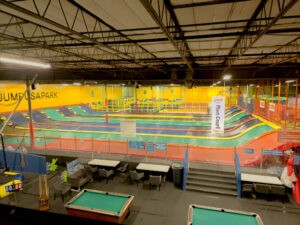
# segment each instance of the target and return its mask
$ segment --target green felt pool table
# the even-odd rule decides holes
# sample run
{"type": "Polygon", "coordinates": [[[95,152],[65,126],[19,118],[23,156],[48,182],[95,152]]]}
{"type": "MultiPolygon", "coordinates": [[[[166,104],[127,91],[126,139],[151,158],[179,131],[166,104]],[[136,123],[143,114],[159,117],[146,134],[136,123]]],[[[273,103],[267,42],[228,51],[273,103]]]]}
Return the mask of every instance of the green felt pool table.
{"type": "Polygon", "coordinates": [[[191,205],[189,206],[188,215],[188,225],[221,225],[219,224],[226,225],[263,225],[263,223],[259,215],[255,213],[239,211],[231,210],[220,208],[209,207],[200,205],[191,205]]]}
{"type": "Polygon", "coordinates": [[[132,203],[134,196],[123,194],[118,193],[106,192],[95,190],[88,189],[84,189],[64,205],[69,215],[77,216],[97,220],[116,223],[123,223],[124,220],[129,213],[132,203]]]}

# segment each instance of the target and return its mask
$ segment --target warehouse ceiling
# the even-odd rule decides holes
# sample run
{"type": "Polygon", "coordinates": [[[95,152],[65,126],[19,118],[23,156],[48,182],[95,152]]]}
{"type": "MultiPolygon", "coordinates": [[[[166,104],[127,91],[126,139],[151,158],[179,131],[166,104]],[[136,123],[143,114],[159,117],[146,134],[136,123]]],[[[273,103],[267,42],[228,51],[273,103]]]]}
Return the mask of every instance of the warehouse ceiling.
{"type": "Polygon", "coordinates": [[[51,69],[32,70],[28,68],[0,62],[0,79],[25,79],[39,72],[39,79],[50,80],[76,80],[91,81],[95,80],[112,81],[134,81],[160,83],[169,81],[194,83],[206,85],[213,80],[221,79],[224,74],[230,73],[236,82],[255,80],[259,81],[270,78],[295,78],[300,77],[300,1],[295,0],[163,0],[47,0],[0,0],[0,57],[16,58],[47,63],[51,64],[51,69]]]}

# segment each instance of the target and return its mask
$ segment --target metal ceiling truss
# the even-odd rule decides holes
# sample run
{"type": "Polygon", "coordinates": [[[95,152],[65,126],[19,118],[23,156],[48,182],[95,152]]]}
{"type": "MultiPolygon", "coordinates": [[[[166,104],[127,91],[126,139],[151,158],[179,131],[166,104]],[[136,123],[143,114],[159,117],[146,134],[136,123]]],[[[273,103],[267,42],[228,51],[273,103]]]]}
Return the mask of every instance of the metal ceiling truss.
{"type": "Polygon", "coordinates": [[[232,3],[248,1],[250,0],[212,0],[210,1],[206,1],[191,3],[181,4],[173,5],[174,10],[175,9],[188,8],[195,7],[206,6],[219,4],[232,3]]]}
{"type": "MultiPolygon", "coordinates": [[[[243,35],[254,35],[258,32],[253,31],[249,32],[241,32],[237,31],[235,32],[228,32],[224,33],[224,32],[210,34],[192,35],[186,35],[182,38],[183,37],[175,37],[174,41],[183,41],[181,40],[189,41],[195,39],[203,39],[220,38],[231,37],[235,37],[243,35]]],[[[293,33],[298,32],[299,34],[299,29],[297,28],[283,28],[279,29],[273,29],[266,32],[266,34],[268,34],[293,33]]],[[[142,39],[138,39],[134,40],[140,43],[144,43],[163,42],[168,41],[168,38],[161,37],[163,38],[156,38],[142,39]]],[[[108,44],[126,44],[131,43],[131,41],[125,40],[125,41],[118,42],[114,42],[110,41],[106,43],[108,44]]],[[[241,48],[244,46],[240,46],[241,48]]]]}
{"type": "MultiPolygon", "coordinates": [[[[221,38],[223,41],[225,37],[234,39],[235,41],[235,37],[239,36],[240,35],[244,35],[247,33],[241,32],[231,32],[223,33],[225,32],[221,32],[219,33],[199,35],[187,35],[183,38],[187,41],[191,41],[194,40],[196,41],[204,39],[208,39],[211,41],[215,40],[216,41],[220,41],[216,38],[221,38]]],[[[285,34],[292,33],[290,34],[299,33],[299,29],[297,28],[282,28],[280,29],[275,29],[269,30],[266,34],[285,34]]],[[[97,44],[91,43],[86,43],[78,42],[76,43],[54,43],[50,46],[53,47],[61,47],[68,46],[79,47],[90,46],[94,46],[97,44]]],[[[134,40],[135,42],[142,43],[164,42],[169,40],[166,38],[151,38],[147,39],[138,39],[134,40]]],[[[44,38],[44,39],[57,37],[61,36],[61,34],[58,34],[54,35],[35,35],[33,38],[27,37],[34,41],[36,39],[44,38]]],[[[120,40],[116,41],[109,41],[105,43],[108,44],[131,44],[134,42],[131,40],[124,40],[118,41],[120,40]]],[[[145,60],[153,59],[155,61],[160,60],[162,63],[162,59],[160,59],[156,57],[157,58],[145,58],[145,60]]],[[[13,49],[13,46],[3,46],[3,48],[8,48],[13,49]]],[[[255,32],[249,32],[246,34],[251,35],[255,35],[255,32]]],[[[181,40],[179,36],[176,40],[181,40]]],[[[32,47],[33,46],[27,46],[28,49],[32,47]]],[[[22,47],[26,49],[26,45],[22,47]]],[[[17,49],[17,46],[14,47],[17,49]]],[[[152,50],[152,54],[154,53],[152,50]]],[[[163,60],[167,61],[167,59],[163,60]]],[[[177,50],[173,50],[176,51],[177,53],[177,50]]]]}
{"type": "Polygon", "coordinates": [[[251,48],[256,41],[266,33],[267,33],[270,28],[295,4],[299,0],[262,0],[256,10],[247,24],[244,30],[245,35],[240,36],[234,45],[231,51],[224,61],[224,65],[227,66],[223,72],[226,72],[234,63],[240,57],[249,49],[251,48]],[[253,32],[257,34],[253,36],[253,32]],[[273,17],[272,15],[277,15],[273,17]]]}
{"type": "Polygon", "coordinates": [[[269,65],[255,71],[252,76],[253,77],[255,76],[257,72],[272,68],[281,64],[295,60],[296,62],[300,57],[300,37],[297,37],[296,39],[287,44],[287,45],[280,48],[271,53],[266,55],[254,63],[256,64],[260,64],[269,65]]]}
{"type": "MultiPolygon", "coordinates": [[[[69,68],[74,69],[78,68],[82,69],[83,68],[90,69],[92,63],[94,63],[93,67],[97,69],[118,69],[122,71],[126,71],[132,74],[137,75],[137,78],[144,79],[143,74],[139,71],[137,71],[134,65],[132,70],[126,65],[127,67],[122,66],[116,64],[119,63],[114,61],[108,60],[103,60],[101,55],[102,51],[99,49],[93,49],[91,53],[89,50],[83,48],[63,47],[56,48],[52,47],[49,39],[42,38],[38,40],[33,41],[29,39],[34,37],[34,33],[38,30],[42,32],[51,32],[58,33],[55,31],[44,27],[40,25],[34,24],[24,19],[11,15],[7,13],[11,17],[8,21],[17,21],[18,26],[17,33],[12,36],[11,34],[7,34],[8,29],[4,28],[0,34],[0,37],[3,37],[5,41],[9,40],[16,45],[24,44],[27,45],[34,46],[34,52],[30,52],[22,49],[19,53],[14,53],[15,55],[24,56],[41,59],[50,60],[54,63],[57,68],[69,68]],[[24,33],[25,27],[21,27],[25,25],[30,25],[33,31],[32,33],[24,33]],[[80,64],[71,62],[69,58],[73,59],[75,58],[79,59],[80,64]],[[68,63],[64,64],[60,63],[60,59],[68,63]],[[99,55],[98,59],[94,57],[99,55]],[[49,47],[47,43],[50,43],[49,47]],[[99,53],[95,52],[99,50],[99,53]]],[[[58,41],[61,43],[67,42],[78,41],[71,38],[66,35],[53,35],[52,43],[58,41]]],[[[115,72],[107,72],[115,74],[115,72]]],[[[96,77],[99,79],[101,77],[96,77]]],[[[6,52],[10,54],[10,52],[6,52]]]]}
{"type": "MultiPolygon", "coordinates": [[[[67,0],[74,5],[73,6],[77,7],[77,11],[84,15],[85,14],[89,16],[94,19],[93,23],[95,24],[92,33],[86,26],[87,31],[81,33],[88,35],[90,34],[93,35],[100,34],[103,41],[101,39],[97,41],[100,41],[106,43],[112,39],[113,39],[114,43],[114,49],[124,49],[123,53],[127,55],[132,55],[132,59],[140,64],[144,66],[149,67],[160,72],[164,73],[166,72],[154,66],[149,63],[148,62],[146,66],[143,62],[145,59],[149,61],[152,59],[158,59],[156,56],[141,46],[135,41],[130,39],[130,38],[107,23],[100,18],[89,11],[73,0],[67,0]],[[122,45],[122,40],[130,41],[130,45],[122,45]],[[97,27],[102,28],[100,27],[105,27],[105,29],[96,30],[97,27]]],[[[168,65],[164,61],[160,60],[163,65],[168,65]]]]}
{"type": "MultiPolygon", "coordinates": [[[[222,55],[214,56],[216,55],[211,55],[209,56],[198,56],[194,57],[194,60],[198,63],[200,64],[204,62],[205,64],[206,65],[207,65],[207,61],[222,61],[226,56],[227,55],[222,55]]],[[[288,52],[282,53],[278,52],[274,52],[269,55],[270,58],[277,59],[281,59],[292,55],[293,56],[298,55],[294,53],[296,52],[288,52]]],[[[254,53],[252,54],[245,54],[244,56],[253,59],[251,60],[256,59],[257,61],[261,59],[261,54],[259,53],[254,53]]],[[[182,61],[182,58],[178,57],[171,57],[173,58],[168,58],[168,62],[171,63],[175,63],[179,65],[182,61]]],[[[66,60],[68,61],[59,60],[60,63],[76,63],[85,62],[89,62],[91,61],[73,60],[66,60]]],[[[116,63],[124,64],[127,61],[120,59],[119,60],[115,60],[116,63]]],[[[258,63],[256,64],[249,64],[249,67],[251,67],[251,65],[253,65],[253,67],[264,64],[262,63],[258,63]]],[[[146,59],[145,62],[147,63],[146,59]]],[[[272,63],[271,59],[270,62],[272,63]]],[[[204,63],[203,65],[200,66],[204,66],[204,63]]],[[[195,68],[199,69],[198,67],[195,68]]],[[[109,61],[110,60],[106,61],[109,62],[109,61]]]]}
{"type": "Polygon", "coordinates": [[[286,45],[279,48],[271,53],[267,54],[263,57],[254,63],[256,64],[274,65],[278,65],[276,64],[287,62],[297,58],[300,54],[300,37],[298,37],[286,45]]]}
{"type": "Polygon", "coordinates": [[[195,73],[193,66],[194,62],[193,61],[193,57],[186,41],[185,40],[184,33],[181,29],[178,21],[174,11],[170,2],[170,0],[160,1],[162,0],[140,0],[140,1],[156,23],[157,23],[160,28],[178,52],[182,58],[184,62],[188,67],[191,73],[195,73]]]}
{"type": "Polygon", "coordinates": [[[109,56],[111,60],[113,60],[118,58],[127,59],[132,68],[135,64],[139,66],[150,67],[158,71],[165,73],[164,71],[149,64],[146,65],[142,60],[146,58],[147,59],[155,58],[151,53],[144,51],[146,50],[137,45],[120,45],[122,44],[109,45],[105,44],[106,41],[111,40],[121,40],[126,39],[125,35],[121,35],[106,24],[99,18],[97,19],[77,4],[73,1],[49,0],[46,6],[45,6],[44,2],[33,0],[27,1],[34,5],[31,11],[21,7],[16,4],[10,3],[4,0],[0,0],[0,5],[5,6],[26,18],[31,17],[30,22],[34,21],[40,25],[43,24],[49,28],[53,29],[62,35],[70,37],[80,43],[91,43],[96,50],[94,51],[103,51],[100,55],[105,56],[106,60],[109,56]],[[59,23],[53,20],[49,9],[55,7],[57,15],[64,19],[59,23]],[[67,8],[74,13],[67,15],[65,9],[67,8]],[[94,31],[107,31],[105,32],[98,32],[96,36],[94,31]],[[94,24],[91,27],[90,24],[94,24]]]}
{"type": "MultiPolygon", "coordinates": [[[[33,49],[37,55],[36,54],[35,58],[44,58],[46,59],[49,55],[52,59],[58,56],[70,56],[78,58],[85,60],[94,61],[105,64],[113,68],[113,65],[101,59],[96,59],[88,56],[87,50],[78,48],[71,48],[66,46],[62,48],[63,47],[57,48],[51,46],[54,42],[67,43],[78,42],[67,35],[54,36],[51,40],[48,38],[41,38],[38,40],[33,41],[31,40],[37,32],[42,33],[57,33],[57,32],[36,24],[30,23],[30,22],[10,14],[6,13],[10,17],[9,22],[17,22],[17,29],[14,30],[14,35],[10,34],[11,33],[7,26],[3,28],[5,29],[0,30],[0,36],[5,38],[5,39],[13,41],[16,46],[20,45],[20,43],[22,47],[23,44],[36,47],[33,49]],[[28,26],[26,26],[30,24],[32,32],[28,32],[28,26]]],[[[22,56],[27,56],[27,49],[22,50],[22,56]]],[[[104,53],[102,51],[98,53],[100,55],[104,53]]],[[[95,55],[95,52],[89,53],[95,55]]]]}
{"type": "MultiPolygon", "coordinates": [[[[246,19],[242,19],[238,20],[223,21],[209,22],[201,23],[185,24],[181,25],[180,24],[181,28],[185,28],[185,30],[189,27],[199,27],[201,31],[203,28],[200,27],[205,27],[209,26],[214,27],[219,26],[219,28],[215,28],[207,29],[206,31],[219,29],[219,30],[238,29],[244,28],[246,26],[234,26],[234,24],[243,24],[248,22],[250,20],[246,19]],[[226,27],[223,26],[226,25],[226,27]]],[[[133,34],[135,37],[150,34],[148,33],[154,34],[152,33],[158,34],[162,34],[162,32],[157,33],[158,27],[144,27],[142,28],[135,28],[121,29],[118,31],[123,32],[133,32],[138,31],[138,34],[133,34]],[[140,32],[143,31],[147,31],[149,32],[142,33],[140,32]]],[[[299,15],[286,15],[288,16],[283,16],[282,19],[299,19],[300,17],[299,15]]],[[[258,18],[255,20],[269,20],[274,18],[275,17],[272,17],[268,18],[258,18]]],[[[128,38],[131,35],[127,35],[128,38]]],[[[187,37],[186,34],[185,37],[187,37]]]]}
{"type": "MultiPolygon", "coordinates": [[[[98,80],[116,79],[116,81],[127,80],[142,80],[151,79],[158,84],[162,79],[169,83],[169,76],[174,70],[178,76],[178,82],[184,83],[189,78],[202,84],[204,80],[219,79],[221,73],[229,70],[235,74],[239,74],[237,79],[244,79],[256,76],[263,77],[279,77],[283,74],[290,74],[290,70],[299,68],[300,46],[299,15],[285,15],[298,0],[261,0],[250,20],[239,20],[211,22],[207,21],[205,23],[180,25],[173,9],[180,9],[192,7],[241,2],[249,0],[209,0],[196,3],[172,5],[170,0],[139,0],[143,5],[158,26],[142,28],[116,29],[88,10],[74,0],[30,0],[26,1],[0,0],[0,53],[29,57],[51,62],[56,73],[49,72],[49,77],[55,76],[59,79],[76,78],[98,80]],[[264,46],[254,45],[258,39],[266,34],[287,35],[288,37],[299,36],[290,42],[264,46]],[[172,44],[175,48],[148,52],[147,48],[155,44],[163,44],[167,42],[172,44]],[[194,43],[208,43],[226,41],[225,47],[198,47],[194,43]],[[191,28],[196,27],[205,34],[196,32],[191,28]],[[154,33],[160,38],[148,38],[154,33]],[[226,43],[236,43],[231,47],[226,43]],[[265,51],[270,53],[261,53],[261,48],[265,51]],[[169,57],[159,57],[159,55],[168,55],[169,57]]],[[[11,67],[3,67],[0,78],[10,78],[11,67]]],[[[16,74],[20,73],[16,67],[16,74]]]]}

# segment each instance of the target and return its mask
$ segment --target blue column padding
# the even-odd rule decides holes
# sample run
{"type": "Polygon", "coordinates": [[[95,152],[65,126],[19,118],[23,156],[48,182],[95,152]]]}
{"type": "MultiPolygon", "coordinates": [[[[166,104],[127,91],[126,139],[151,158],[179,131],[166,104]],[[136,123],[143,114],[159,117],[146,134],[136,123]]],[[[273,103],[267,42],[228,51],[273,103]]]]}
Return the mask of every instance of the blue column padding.
{"type": "MultiPolygon", "coordinates": [[[[43,156],[39,156],[31,154],[22,154],[18,152],[10,151],[6,151],[6,158],[7,164],[10,170],[13,171],[28,172],[40,174],[46,174],[46,158],[43,156]]],[[[1,165],[4,160],[3,154],[0,154],[0,159],[1,165]]]]}
{"type": "Polygon", "coordinates": [[[183,190],[186,191],[187,176],[188,170],[188,149],[186,149],[185,154],[184,162],[184,166],[183,170],[184,168],[183,175],[183,190]]]}
{"type": "Polygon", "coordinates": [[[237,192],[237,196],[240,197],[241,197],[241,170],[240,165],[239,158],[237,153],[235,153],[235,159],[234,157],[235,164],[236,174],[236,178],[237,192]]]}

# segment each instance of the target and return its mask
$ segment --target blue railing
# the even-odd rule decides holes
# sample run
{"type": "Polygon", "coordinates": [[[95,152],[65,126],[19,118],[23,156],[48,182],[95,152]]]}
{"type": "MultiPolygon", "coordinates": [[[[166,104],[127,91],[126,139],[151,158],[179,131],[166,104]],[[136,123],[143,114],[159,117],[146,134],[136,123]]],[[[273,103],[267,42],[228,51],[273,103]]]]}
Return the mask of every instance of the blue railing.
{"type": "Polygon", "coordinates": [[[241,197],[241,188],[242,190],[241,183],[241,170],[238,154],[239,153],[235,152],[234,163],[235,161],[235,168],[236,180],[237,192],[237,196],[240,197],[241,197]]]}
{"type": "Polygon", "coordinates": [[[186,149],[185,154],[184,160],[183,171],[183,190],[186,191],[187,176],[188,170],[188,149],[186,149]]]}
{"type": "MultiPolygon", "coordinates": [[[[6,155],[7,165],[11,171],[15,171],[28,172],[40,174],[46,174],[46,157],[23,153],[11,151],[6,151],[6,155]]],[[[0,154],[0,162],[4,162],[4,158],[2,154],[0,154]]]]}

